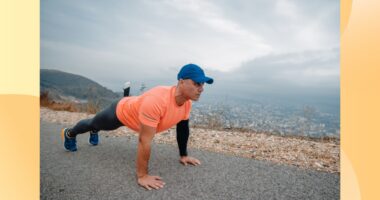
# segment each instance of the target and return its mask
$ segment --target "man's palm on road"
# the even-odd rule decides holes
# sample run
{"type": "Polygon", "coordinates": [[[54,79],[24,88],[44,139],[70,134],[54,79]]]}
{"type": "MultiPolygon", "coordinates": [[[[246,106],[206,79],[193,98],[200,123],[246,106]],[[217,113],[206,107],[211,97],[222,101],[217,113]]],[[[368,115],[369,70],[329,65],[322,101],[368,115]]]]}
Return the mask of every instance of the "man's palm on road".
{"type": "Polygon", "coordinates": [[[182,156],[180,159],[180,163],[181,163],[186,166],[188,164],[190,164],[196,166],[201,164],[201,162],[197,159],[193,157],[187,156],[182,156]]]}

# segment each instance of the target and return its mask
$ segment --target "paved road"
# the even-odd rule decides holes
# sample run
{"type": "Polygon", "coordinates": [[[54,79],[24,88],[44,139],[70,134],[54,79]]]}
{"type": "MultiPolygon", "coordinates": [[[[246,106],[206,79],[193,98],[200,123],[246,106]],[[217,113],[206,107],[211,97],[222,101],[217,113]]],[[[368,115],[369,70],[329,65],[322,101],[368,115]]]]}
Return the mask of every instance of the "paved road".
{"type": "Polygon", "coordinates": [[[87,144],[88,134],[78,136],[78,151],[73,153],[64,151],[62,145],[59,134],[62,125],[49,123],[41,121],[41,168],[40,172],[41,176],[41,199],[78,199],[82,200],[89,199],[140,199],[144,200],[169,199],[209,199],[213,200],[228,199],[333,199],[340,199],[340,175],[298,169],[293,167],[277,165],[271,163],[229,156],[191,149],[190,154],[202,160],[202,165],[196,167],[190,166],[182,166],[178,161],[178,149],[173,146],[157,144],[153,144],[149,171],[154,175],[160,175],[166,183],[165,187],[160,190],[147,191],[136,184],[135,175],[136,139],[124,137],[106,137],[104,133],[101,138],[101,144],[97,146],[91,146],[87,144]]]}

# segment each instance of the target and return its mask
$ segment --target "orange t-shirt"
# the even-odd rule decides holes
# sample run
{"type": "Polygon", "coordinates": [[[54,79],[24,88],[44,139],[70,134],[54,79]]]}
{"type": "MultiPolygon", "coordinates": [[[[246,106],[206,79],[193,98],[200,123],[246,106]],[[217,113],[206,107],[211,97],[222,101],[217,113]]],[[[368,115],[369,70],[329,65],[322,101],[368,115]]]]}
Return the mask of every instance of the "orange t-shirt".
{"type": "Polygon", "coordinates": [[[151,89],[139,96],[123,97],[118,103],[116,110],[116,114],[119,120],[126,126],[134,131],[139,132],[140,130],[140,123],[151,127],[155,127],[157,133],[168,129],[175,125],[182,120],[186,120],[189,119],[192,104],[191,100],[186,101],[183,105],[179,106],[176,103],[175,98],[175,94],[176,86],[158,86],[151,89]]]}

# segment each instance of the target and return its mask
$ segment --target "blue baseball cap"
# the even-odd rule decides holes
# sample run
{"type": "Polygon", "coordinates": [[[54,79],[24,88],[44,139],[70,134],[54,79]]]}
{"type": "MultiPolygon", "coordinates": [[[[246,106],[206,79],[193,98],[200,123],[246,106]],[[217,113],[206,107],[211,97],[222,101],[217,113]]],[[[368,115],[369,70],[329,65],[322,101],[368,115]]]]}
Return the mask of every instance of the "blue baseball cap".
{"type": "Polygon", "coordinates": [[[188,64],[184,66],[183,66],[177,76],[177,78],[178,80],[183,79],[191,79],[195,82],[198,83],[202,83],[207,82],[205,83],[211,84],[213,83],[213,79],[209,77],[206,77],[204,72],[198,65],[192,64],[188,64]]]}

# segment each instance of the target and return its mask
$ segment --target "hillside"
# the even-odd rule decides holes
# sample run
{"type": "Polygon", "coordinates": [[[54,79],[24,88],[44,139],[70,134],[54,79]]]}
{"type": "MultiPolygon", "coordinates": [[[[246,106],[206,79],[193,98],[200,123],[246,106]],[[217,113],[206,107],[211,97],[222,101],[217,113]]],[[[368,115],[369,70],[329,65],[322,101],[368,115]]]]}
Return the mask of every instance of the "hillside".
{"type": "Polygon", "coordinates": [[[114,100],[120,97],[120,95],[116,93],[85,77],[78,75],[60,71],[58,70],[44,69],[40,69],[40,89],[41,93],[48,91],[50,97],[57,101],[66,101],[64,100],[73,101],[85,102],[89,101],[96,102],[102,107],[103,107],[114,100]]]}

